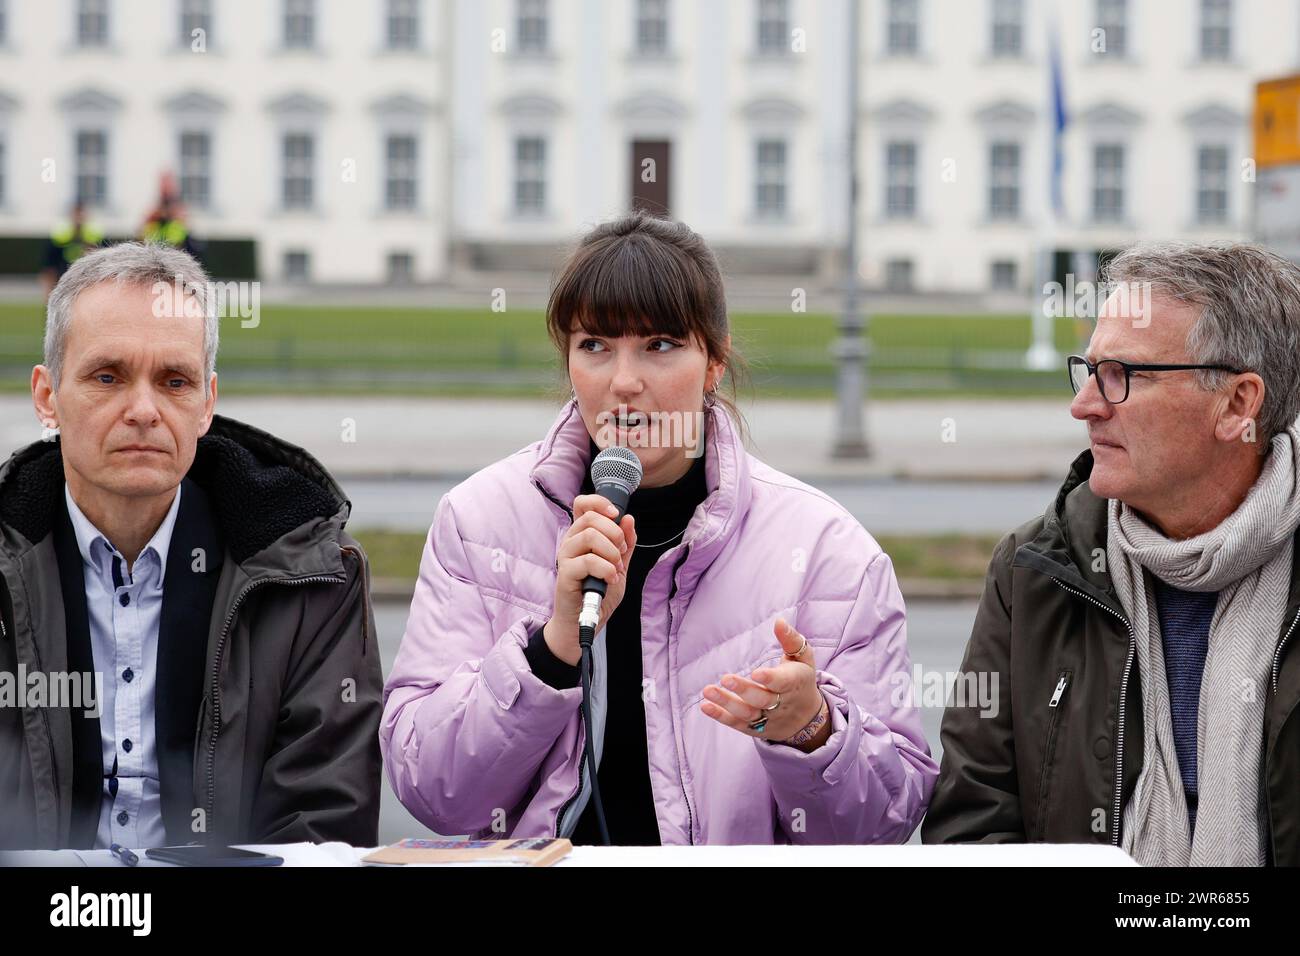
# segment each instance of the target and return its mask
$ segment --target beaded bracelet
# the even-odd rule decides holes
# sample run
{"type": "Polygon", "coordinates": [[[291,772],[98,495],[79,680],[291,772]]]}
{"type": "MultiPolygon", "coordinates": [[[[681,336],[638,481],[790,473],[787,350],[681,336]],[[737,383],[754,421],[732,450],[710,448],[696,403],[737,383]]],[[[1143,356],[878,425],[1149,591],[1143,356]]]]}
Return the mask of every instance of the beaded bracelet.
{"type": "Polygon", "coordinates": [[[822,726],[827,721],[829,714],[828,704],[823,696],[821,706],[816,716],[800,730],[790,737],[780,742],[793,746],[800,746],[814,739],[822,726]]]}

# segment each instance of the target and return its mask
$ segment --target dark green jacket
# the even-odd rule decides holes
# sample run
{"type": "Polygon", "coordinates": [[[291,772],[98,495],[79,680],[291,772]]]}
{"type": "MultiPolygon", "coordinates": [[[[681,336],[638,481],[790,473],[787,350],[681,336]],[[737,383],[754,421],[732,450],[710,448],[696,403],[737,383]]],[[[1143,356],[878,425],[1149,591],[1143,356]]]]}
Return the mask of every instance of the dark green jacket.
{"type": "MultiPolygon", "coordinates": [[[[942,771],[922,827],[923,842],[1121,842],[1122,814],[1143,765],[1143,708],[1133,632],[1105,569],[1107,502],[1090,491],[1091,451],[1078,456],[1067,479],[1045,515],[1009,533],[996,547],[961,671],[999,675],[996,715],[982,716],[978,700],[947,708],[941,727],[942,771]]],[[[1265,709],[1263,777],[1273,863],[1300,866],[1300,654],[1295,650],[1300,612],[1300,555],[1296,553],[1282,629],[1278,635],[1265,709]]]]}
{"type": "MultiPolygon", "coordinates": [[[[168,557],[159,634],[155,718],[162,810],[169,842],[247,843],[340,840],[368,846],[377,843],[381,764],[377,733],[381,712],[382,679],[364,553],[343,528],[351,508],[339,487],[312,455],[250,426],[216,415],[187,476],[168,557]]],[[[0,467],[0,672],[56,673],[92,667],[85,621],[85,593],[62,583],[80,580],[80,560],[68,524],[60,443],[52,440],[22,448],[0,467]]],[[[0,848],[54,848],[92,844],[103,785],[98,720],[77,707],[0,707],[0,848]]]]}

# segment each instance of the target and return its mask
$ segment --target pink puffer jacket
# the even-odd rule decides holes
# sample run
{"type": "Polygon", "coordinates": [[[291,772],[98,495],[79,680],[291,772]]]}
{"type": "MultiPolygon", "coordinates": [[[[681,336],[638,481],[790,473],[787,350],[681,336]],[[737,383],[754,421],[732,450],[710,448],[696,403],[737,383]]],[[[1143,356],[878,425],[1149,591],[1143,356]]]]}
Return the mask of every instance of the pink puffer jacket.
{"type": "MultiPolygon", "coordinates": [[[[642,605],[642,658],[649,771],[661,837],[665,844],[892,843],[907,841],[925,811],[937,773],[911,700],[904,606],[889,558],[854,518],[827,495],[763,464],[745,451],[733,421],[715,405],[706,418],[705,468],[708,491],[679,544],[662,555],[645,580],[642,605]],[[779,615],[792,624],[815,648],[820,687],[831,705],[832,735],[813,753],[746,737],[701,713],[701,690],[726,672],[747,673],[782,657],[772,626],[779,615]]],[[[556,690],[533,675],[523,654],[530,631],[549,620],[554,591],[556,554],[589,463],[588,432],[571,399],[544,439],[478,472],[444,496],[435,512],[404,637],[387,684],[380,734],[389,780],[404,806],[437,833],[529,836],[570,834],[589,795],[582,755],[581,689],[556,690]]],[[[603,727],[603,629],[598,636],[594,696],[597,728],[603,727]]]]}

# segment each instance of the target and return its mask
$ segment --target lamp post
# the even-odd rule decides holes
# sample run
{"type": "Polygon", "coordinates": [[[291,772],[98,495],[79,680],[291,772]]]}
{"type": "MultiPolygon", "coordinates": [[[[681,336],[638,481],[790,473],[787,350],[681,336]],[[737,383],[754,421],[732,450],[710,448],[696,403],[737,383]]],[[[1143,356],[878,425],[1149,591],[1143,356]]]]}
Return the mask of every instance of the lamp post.
{"type": "Polygon", "coordinates": [[[864,408],[867,386],[866,361],[870,354],[869,341],[866,337],[866,320],[859,307],[858,264],[858,210],[857,131],[859,104],[859,0],[847,0],[849,8],[848,51],[848,224],[845,248],[843,300],[837,338],[831,349],[837,363],[836,399],[837,417],[832,457],[842,459],[866,458],[869,454],[864,421],[864,408]]]}

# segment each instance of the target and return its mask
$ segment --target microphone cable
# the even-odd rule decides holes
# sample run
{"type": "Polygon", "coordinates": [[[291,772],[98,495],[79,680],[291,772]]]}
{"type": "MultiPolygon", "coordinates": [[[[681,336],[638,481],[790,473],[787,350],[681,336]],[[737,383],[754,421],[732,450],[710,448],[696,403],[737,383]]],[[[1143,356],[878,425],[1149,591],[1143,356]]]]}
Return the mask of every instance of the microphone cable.
{"type": "Polygon", "coordinates": [[[586,625],[579,627],[579,639],[581,654],[580,666],[582,690],[582,711],[585,730],[585,759],[591,783],[591,797],[595,812],[602,846],[610,846],[610,840],[603,805],[600,794],[593,741],[593,722],[591,706],[591,684],[594,665],[594,654],[593,647],[595,636],[594,628],[586,625]]]}

